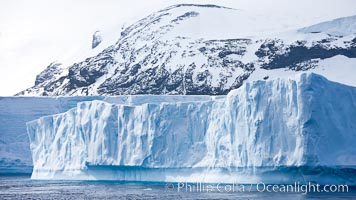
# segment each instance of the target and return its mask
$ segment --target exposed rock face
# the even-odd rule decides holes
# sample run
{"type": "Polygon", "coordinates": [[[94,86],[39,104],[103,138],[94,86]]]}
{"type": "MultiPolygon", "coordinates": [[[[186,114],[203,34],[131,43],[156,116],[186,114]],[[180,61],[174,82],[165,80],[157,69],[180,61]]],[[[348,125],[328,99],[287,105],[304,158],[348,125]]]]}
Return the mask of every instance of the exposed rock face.
{"type": "Polygon", "coordinates": [[[102,41],[102,36],[100,35],[100,31],[96,31],[93,35],[92,44],[92,49],[96,48],[102,41]]]}

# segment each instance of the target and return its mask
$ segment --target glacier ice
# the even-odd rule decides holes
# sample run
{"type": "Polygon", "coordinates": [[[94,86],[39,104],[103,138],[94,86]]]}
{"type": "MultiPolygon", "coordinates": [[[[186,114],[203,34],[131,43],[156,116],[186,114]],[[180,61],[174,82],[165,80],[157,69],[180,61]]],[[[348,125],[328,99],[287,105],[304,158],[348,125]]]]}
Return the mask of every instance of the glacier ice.
{"type": "Polygon", "coordinates": [[[0,97],[0,173],[31,173],[33,169],[33,165],[31,156],[29,139],[26,130],[26,122],[36,119],[43,116],[51,115],[65,112],[72,108],[76,107],[77,103],[85,101],[99,100],[110,103],[133,105],[143,104],[148,102],[161,103],[159,102],[194,101],[202,101],[211,99],[211,96],[148,96],[139,95],[135,96],[111,96],[113,97],[97,96],[71,97],[0,97]]]}
{"type": "Polygon", "coordinates": [[[246,83],[238,89],[232,91],[225,97],[214,98],[193,102],[160,102],[131,105],[104,102],[99,100],[78,103],[77,107],[63,113],[39,118],[27,123],[27,130],[29,135],[34,166],[32,178],[37,179],[88,179],[152,181],[191,181],[252,183],[259,181],[285,183],[297,181],[316,181],[320,183],[330,181],[355,184],[356,148],[356,88],[329,81],[319,74],[300,74],[293,78],[246,83]]]}

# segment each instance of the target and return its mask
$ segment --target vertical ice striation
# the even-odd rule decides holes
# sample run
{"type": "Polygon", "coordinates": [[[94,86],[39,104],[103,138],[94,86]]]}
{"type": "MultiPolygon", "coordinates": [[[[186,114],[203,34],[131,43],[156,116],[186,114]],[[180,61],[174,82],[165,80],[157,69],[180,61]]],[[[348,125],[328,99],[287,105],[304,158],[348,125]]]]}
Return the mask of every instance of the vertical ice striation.
{"type": "Polygon", "coordinates": [[[298,166],[303,164],[302,159],[305,154],[303,147],[303,142],[304,138],[301,134],[300,126],[303,118],[299,113],[303,113],[304,105],[300,96],[303,91],[303,86],[297,81],[277,79],[273,81],[259,81],[251,83],[247,83],[241,88],[230,93],[222,104],[215,104],[214,111],[210,117],[210,121],[221,118],[221,119],[209,124],[208,134],[209,154],[206,159],[206,162],[211,164],[215,167],[250,167],[296,165],[298,166]]]}
{"type": "Polygon", "coordinates": [[[104,165],[158,167],[190,167],[199,161],[202,157],[201,152],[205,149],[204,138],[207,124],[203,117],[208,115],[211,102],[191,103],[176,103],[146,104],[134,106],[109,104],[102,101],[80,102],[77,107],[65,113],[41,118],[27,124],[33,155],[35,169],[56,170],[78,170],[83,169],[88,165],[104,165]],[[198,155],[193,156],[194,152],[198,155]]]}
{"type": "Polygon", "coordinates": [[[77,107],[64,113],[45,117],[26,123],[30,138],[34,167],[33,178],[105,179],[162,181],[175,180],[170,178],[188,177],[195,182],[200,175],[208,176],[218,171],[221,175],[214,179],[207,178],[202,181],[225,181],[238,180],[244,182],[240,177],[246,175],[263,176],[263,170],[273,170],[282,167],[292,167],[353,168],[356,164],[356,149],[353,145],[356,141],[356,88],[335,83],[315,74],[301,74],[292,79],[280,79],[247,83],[238,89],[231,92],[225,97],[219,97],[199,102],[183,102],[151,103],[136,105],[111,104],[101,101],[96,101],[78,103],[77,107]]]}

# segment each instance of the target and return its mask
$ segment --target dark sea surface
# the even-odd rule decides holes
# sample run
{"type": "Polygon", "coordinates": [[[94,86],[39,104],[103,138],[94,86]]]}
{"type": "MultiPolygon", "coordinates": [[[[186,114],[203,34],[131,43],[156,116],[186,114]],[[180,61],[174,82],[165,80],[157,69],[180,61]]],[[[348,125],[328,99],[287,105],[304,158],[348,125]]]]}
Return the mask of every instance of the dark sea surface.
{"type": "MultiPolygon", "coordinates": [[[[303,194],[300,192],[296,193],[288,192],[260,192],[254,189],[248,190],[249,186],[243,187],[239,186],[235,186],[235,191],[226,192],[226,185],[218,186],[222,189],[220,191],[215,188],[212,190],[207,191],[208,185],[201,186],[193,183],[189,186],[192,188],[195,187],[195,191],[191,191],[182,185],[179,192],[177,188],[179,183],[166,184],[166,183],[117,182],[113,181],[45,181],[31,180],[29,175],[0,175],[0,199],[71,199],[75,200],[84,199],[159,199],[165,200],[168,199],[236,199],[265,200],[285,200],[290,199],[294,200],[305,199],[328,199],[332,200],[345,199],[349,200],[356,199],[356,187],[349,187],[348,192],[326,193],[324,192],[303,194]]],[[[231,189],[229,185],[227,188],[231,189]]]]}

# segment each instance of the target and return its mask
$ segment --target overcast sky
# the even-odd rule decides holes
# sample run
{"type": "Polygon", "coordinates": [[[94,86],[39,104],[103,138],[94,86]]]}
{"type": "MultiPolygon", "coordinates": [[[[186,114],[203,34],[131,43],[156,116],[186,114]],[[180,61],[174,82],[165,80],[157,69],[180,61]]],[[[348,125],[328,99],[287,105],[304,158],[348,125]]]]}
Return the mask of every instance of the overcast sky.
{"type": "Polygon", "coordinates": [[[343,16],[356,15],[356,1],[352,0],[301,0],[295,1],[277,0],[165,0],[71,0],[0,0],[0,96],[7,96],[12,95],[33,85],[36,75],[52,62],[69,56],[78,45],[87,44],[90,49],[93,31],[102,30],[118,29],[124,22],[132,22],[162,8],[179,3],[196,3],[217,4],[235,8],[254,11],[258,13],[269,13],[278,17],[290,19],[290,23],[297,23],[293,20],[305,21],[305,24],[343,16]]]}

